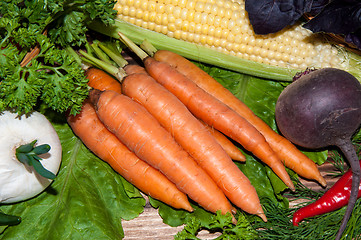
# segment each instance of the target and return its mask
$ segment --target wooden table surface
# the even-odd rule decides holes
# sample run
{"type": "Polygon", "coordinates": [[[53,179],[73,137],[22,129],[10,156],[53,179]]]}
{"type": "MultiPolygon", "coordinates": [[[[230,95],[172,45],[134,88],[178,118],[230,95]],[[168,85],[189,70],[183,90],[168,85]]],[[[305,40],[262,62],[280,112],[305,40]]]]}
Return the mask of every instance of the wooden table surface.
{"type": "MultiPolygon", "coordinates": [[[[147,203],[144,209],[144,212],[140,214],[137,218],[129,221],[123,220],[122,223],[125,236],[124,240],[138,240],[142,239],[149,240],[149,239],[156,240],[171,240],[175,234],[182,230],[184,226],[175,227],[171,227],[163,223],[162,218],[158,214],[157,210],[153,208],[147,203]]],[[[318,167],[321,173],[326,180],[328,185],[327,189],[332,186],[337,179],[333,178],[329,176],[329,172],[334,171],[332,164],[326,163],[318,167]]],[[[325,190],[318,183],[301,179],[301,182],[306,186],[314,190],[325,190]]],[[[211,234],[206,231],[201,231],[197,236],[198,238],[203,239],[213,239],[219,235],[219,233],[211,234]]],[[[291,207],[298,203],[298,201],[292,201],[290,198],[290,205],[291,207]]]]}

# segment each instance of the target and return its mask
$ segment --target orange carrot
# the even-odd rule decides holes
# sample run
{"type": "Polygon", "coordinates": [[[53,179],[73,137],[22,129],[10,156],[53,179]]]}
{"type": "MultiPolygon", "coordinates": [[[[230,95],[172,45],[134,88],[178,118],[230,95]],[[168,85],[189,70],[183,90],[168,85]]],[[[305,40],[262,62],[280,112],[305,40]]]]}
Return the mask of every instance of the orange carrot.
{"type": "Polygon", "coordinates": [[[145,67],[149,74],[160,83],[180,99],[195,116],[239,143],[247,150],[251,152],[270,167],[283,181],[290,189],[294,190],[294,186],[282,162],[265,140],[263,136],[248,122],[242,117],[227,106],[200,88],[193,82],[168,64],[164,62],[156,61],[154,58],[148,57],[144,60],[145,67]]]}
{"type": "Polygon", "coordinates": [[[272,149],[261,134],[246,120],[229,107],[198,86],[184,75],[177,71],[178,70],[165,62],[158,61],[151,57],[123,34],[118,32],[121,39],[143,62],[147,71],[152,77],[180,99],[195,116],[239,143],[247,150],[251,152],[270,167],[290,189],[295,190],[294,186],[283,164],[276,153],[272,149]]]}
{"type": "Polygon", "coordinates": [[[175,96],[146,73],[134,73],[127,76],[122,82],[122,90],[125,94],[138,102],[146,108],[161,124],[166,129],[170,132],[175,139],[197,162],[211,177],[223,191],[230,201],[248,213],[259,215],[262,219],[266,221],[266,217],[264,213],[256,191],[249,180],[233,162],[232,160],[211,134],[199,120],[192,115],[184,104],[175,96]]]}
{"type": "Polygon", "coordinates": [[[89,86],[96,89],[103,90],[112,90],[121,93],[121,85],[118,80],[117,80],[110,75],[108,74],[104,71],[100,69],[96,68],[89,68],[86,72],[86,76],[89,81],[88,82],[88,86],[89,86]]]}
{"type": "Polygon", "coordinates": [[[142,73],[147,74],[146,70],[142,66],[134,64],[131,64],[124,66],[125,73],[128,75],[138,73],[142,73]]]}
{"type": "Polygon", "coordinates": [[[90,102],[86,100],[83,105],[81,111],[77,116],[69,115],[67,118],[68,123],[74,132],[91,151],[101,159],[106,162],[118,173],[144,193],[169,205],[175,208],[181,208],[190,211],[194,211],[188,201],[187,196],[183,193],[170,181],[160,172],[145,162],[140,159],[123,144],[117,139],[115,135],[110,132],[99,119],[94,108],[90,102]]]}
{"type": "Polygon", "coordinates": [[[224,103],[234,110],[252,124],[256,129],[262,133],[268,143],[279,156],[286,166],[293,170],[301,176],[308,179],[312,179],[318,181],[322,186],[326,186],[326,181],[321,175],[315,163],[300,151],[289,141],[274,131],[263,121],[257,116],[241,101],[208,74],[191,62],[178,54],[164,50],[159,50],[154,54],[154,58],[159,61],[167,62],[198,85],[198,86],[224,103]]]}
{"type": "Polygon", "coordinates": [[[233,144],[231,140],[230,140],[223,134],[217,130],[211,127],[202,121],[200,121],[206,128],[214,137],[217,141],[232,159],[236,161],[240,161],[242,162],[246,161],[246,159],[244,155],[239,148],[238,148],[233,144]]]}
{"type": "MultiPolygon", "coordinates": [[[[217,141],[223,148],[232,159],[238,161],[244,162],[246,159],[242,152],[225,136],[221,133],[215,129],[210,127],[202,121],[200,122],[205,125],[206,129],[210,132],[217,141]]],[[[147,71],[142,67],[138,65],[133,64],[129,64],[124,67],[125,72],[129,75],[131,74],[138,73],[143,73],[147,74],[147,71]]]]}
{"type": "Polygon", "coordinates": [[[215,213],[219,209],[223,214],[232,212],[232,207],[231,205],[221,190],[211,178],[179,144],[175,140],[167,130],[163,128],[155,118],[141,105],[125,95],[119,94],[113,91],[107,91],[91,90],[89,96],[96,109],[99,118],[109,130],[115,134],[125,145],[139,157],[155,168],[159,170],[183,192],[205,209],[215,213]]]}
{"type": "Polygon", "coordinates": [[[152,77],[180,99],[195,116],[239,143],[247,150],[251,152],[270,167],[290,189],[295,190],[294,186],[283,164],[276,153],[272,149],[266,141],[262,134],[246,120],[229,107],[198,86],[184,75],[177,71],[178,70],[165,62],[158,61],[151,57],[124,35],[122,33],[118,33],[122,41],[141,58],[147,71],[152,77]]]}

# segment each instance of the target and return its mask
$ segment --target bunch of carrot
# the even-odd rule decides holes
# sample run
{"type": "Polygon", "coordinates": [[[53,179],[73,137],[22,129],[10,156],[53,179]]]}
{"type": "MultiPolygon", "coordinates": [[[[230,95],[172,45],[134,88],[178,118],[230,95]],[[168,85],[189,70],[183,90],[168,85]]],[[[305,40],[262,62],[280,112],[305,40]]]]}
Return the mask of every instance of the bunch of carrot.
{"type": "MultiPolygon", "coordinates": [[[[68,122],[74,132],[94,154],[111,165],[121,175],[145,193],[175,208],[182,208],[192,212],[187,196],[204,208],[212,212],[220,211],[224,214],[228,213],[233,216],[235,209],[232,204],[249,213],[259,215],[265,222],[267,220],[256,191],[249,180],[231,160],[246,161],[242,153],[227,137],[236,141],[270,167],[285,183],[293,191],[294,187],[284,165],[291,166],[286,156],[292,156],[294,164],[300,165],[291,168],[301,175],[319,181],[323,186],[325,183],[314,163],[303,155],[293,146],[281,151],[272,145],[266,136],[273,135],[268,128],[255,126],[249,122],[260,122],[250,110],[236,110],[247,108],[245,105],[232,99],[232,104],[222,96],[229,96],[228,90],[218,86],[212,78],[192,63],[178,55],[174,57],[181,60],[171,61],[163,60],[175,54],[167,51],[156,51],[149,55],[120,33],[121,40],[143,60],[144,66],[130,64],[109,53],[112,62],[100,54],[96,58],[85,52],[81,52],[87,61],[102,68],[116,78],[114,78],[98,68],[90,68],[87,72],[90,88],[89,99],[85,102],[81,113],[75,116],[68,116],[68,122]],[[196,76],[203,76],[205,82],[199,84],[196,76]],[[251,121],[247,119],[247,114],[257,120],[251,121]],[[184,71],[193,70],[192,74],[184,71]]],[[[276,142],[281,145],[287,142],[278,135],[276,142]]],[[[106,53],[112,52],[103,45],[99,45],[106,53]]]]}

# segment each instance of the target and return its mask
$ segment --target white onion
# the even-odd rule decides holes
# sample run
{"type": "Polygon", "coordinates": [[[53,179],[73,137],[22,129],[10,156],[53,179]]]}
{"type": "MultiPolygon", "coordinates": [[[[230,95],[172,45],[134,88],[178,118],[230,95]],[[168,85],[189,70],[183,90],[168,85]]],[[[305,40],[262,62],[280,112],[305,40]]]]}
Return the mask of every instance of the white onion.
{"type": "Polygon", "coordinates": [[[33,112],[28,116],[22,115],[20,118],[17,114],[5,111],[0,114],[0,203],[13,203],[31,198],[42,192],[45,188],[49,186],[52,180],[45,178],[36,172],[33,167],[22,163],[16,158],[15,154],[16,148],[22,145],[30,143],[37,139],[35,146],[47,144],[51,147],[50,151],[38,156],[43,159],[40,161],[44,168],[57,175],[60,166],[62,154],[62,150],[59,138],[55,130],[52,125],[45,116],[38,112],[33,112]]]}

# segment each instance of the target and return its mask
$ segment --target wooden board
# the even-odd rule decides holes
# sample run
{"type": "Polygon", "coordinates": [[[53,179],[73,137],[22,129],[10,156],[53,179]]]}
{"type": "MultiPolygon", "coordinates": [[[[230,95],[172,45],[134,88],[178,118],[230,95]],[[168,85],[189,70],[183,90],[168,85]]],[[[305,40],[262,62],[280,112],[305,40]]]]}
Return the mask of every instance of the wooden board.
{"type": "MultiPolygon", "coordinates": [[[[140,214],[137,218],[129,221],[122,221],[125,236],[124,240],[138,240],[142,239],[149,240],[147,239],[168,240],[173,239],[173,236],[183,229],[183,226],[175,227],[171,227],[163,223],[162,219],[159,215],[156,209],[153,208],[147,203],[145,207],[144,212],[140,214]]],[[[334,184],[338,179],[331,177],[329,173],[335,171],[332,164],[326,163],[319,167],[322,176],[326,179],[328,185],[326,189],[323,189],[318,183],[301,179],[301,182],[307,187],[312,189],[316,191],[321,190],[326,190],[334,184]]],[[[220,233],[212,234],[206,231],[201,231],[197,237],[201,239],[213,239],[220,235],[218,234],[220,233]]],[[[301,202],[290,199],[290,206],[292,207],[296,204],[301,202]]]]}

